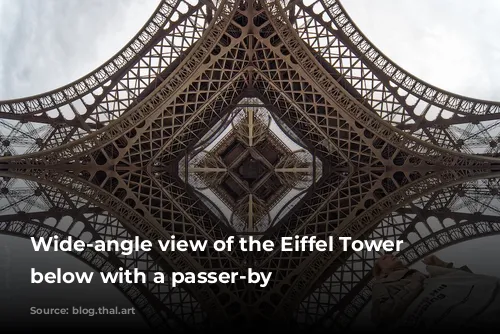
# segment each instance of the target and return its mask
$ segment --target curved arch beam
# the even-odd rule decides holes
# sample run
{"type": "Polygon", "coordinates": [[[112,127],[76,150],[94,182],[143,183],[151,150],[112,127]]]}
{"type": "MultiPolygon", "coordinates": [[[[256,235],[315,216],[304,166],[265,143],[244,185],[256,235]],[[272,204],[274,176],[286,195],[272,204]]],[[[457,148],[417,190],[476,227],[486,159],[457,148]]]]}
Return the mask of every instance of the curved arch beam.
{"type": "MultiPolygon", "coordinates": [[[[114,56],[98,68],[81,78],[69,84],[49,92],[29,97],[10,100],[0,101],[0,111],[5,113],[22,114],[38,113],[56,108],[80,98],[92,93],[98,88],[117,80],[116,75],[124,75],[124,69],[130,68],[132,64],[137,63],[157,41],[165,36],[165,31],[181,22],[174,19],[173,15],[175,12],[177,17],[186,18],[178,9],[179,5],[182,3],[192,11],[194,7],[182,0],[166,0],[161,2],[140,31],[114,56]]],[[[174,49],[174,53],[179,54],[180,52],[174,49]]]]}
{"type": "MultiPolygon", "coordinates": [[[[414,263],[415,259],[428,251],[432,252],[441,247],[446,247],[456,241],[464,238],[497,233],[500,226],[500,219],[495,209],[498,204],[499,199],[495,191],[495,183],[488,183],[480,181],[452,187],[436,192],[394,212],[390,218],[386,218],[370,235],[365,235],[362,239],[405,240],[404,248],[400,254],[409,263],[414,263]]],[[[373,252],[353,253],[350,257],[346,255],[342,261],[343,265],[302,303],[296,317],[299,322],[306,324],[320,326],[334,326],[338,323],[346,326],[345,319],[353,319],[364,305],[360,300],[366,300],[370,298],[371,269],[374,261],[379,255],[373,252]]]]}
{"type": "MultiPolygon", "coordinates": [[[[148,98],[137,103],[129,110],[127,118],[121,117],[101,128],[77,139],[48,150],[25,154],[21,157],[1,157],[0,160],[15,160],[19,158],[25,163],[36,163],[37,159],[43,158],[46,165],[57,164],[66,161],[68,157],[77,158],[102,148],[113,140],[135,130],[136,135],[131,135],[127,138],[135,140],[147,129],[156,118],[164,112],[163,107],[174,102],[177,94],[190,84],[188,80],[203,67],[208,66],[202,62],[207,57],[207,50],[214,48],[230,22],[230,19],[237,7],[233,5],[232,1],[227,0],[218,9],[216,14],[219,19],[211,22],[210,26],[198,41],[197,48],[191,49],[189,53],[161,83],[148,98]]],[[[211,62],[215,63],[216,59],[211,57],[211,62]]]]}
{"type": "Polygon", "coordinates": [[[323,65],[362,102],[387,121],[420,138],[454,150],[472,153],[498,153],[496,146],[491,147],[490,142],[498,143],[498,125],[491,128],[491,121],[497,119],[500,103],[495,101],[483,101],[446,92],[428,84],[406,72],[391,61],[372,45],[351,20],[339,1],[328,1],[318,0],[307,6],[302,2],[290,2],[288,8],[294,11],[292,23],[302,39],[325,60],[323,65]],[[467,135],[460,135],[454,125],[459,124],[469,131],[467,135]],[[479,139],[485,142],[480,148],[475,142],[479,139]],[[406,90],[400,86],[408,86],[406,90]]]}
{"type": "MultiPolygon", "coordinates": [[[[276,3],[270,3],[268,10],[269,16],[273,18],[272,22],[283,43],[296,58],[295,69],[317,87],[318,92],[332,105],[339,108],[343,117],[350,122],[358,122],[364,130],[373,131],[373,134],[404,151],[417,156],[421,156],[424,160],[435,163],[444,162],[449,159],[453,160],[458,163],[457,159],[461,158],[469,160],[469,164],[484,162],[499,163],[500,159],[476,156],[453,151],[449,149],[437,146],[415,137],[386,122],[378,115],[373,112],[354,97],[343,87],[335,81],[331,81],[327,79],[330,75],[326,69],[320,67],[314,55],[307,47],[287,20],[282,8],[276,3]]],[[[276,50],[277,54],[284,58],[286,55],[276,50]]]]}
{"type": "MultiPolygon", "coordinates": [[[[127,215],[127,219],[122,216],[127,213],[122,203],[109,204],[110,196],[104,196],[97,190],[90,187],[84,183],[66,175],[60,175],[55,171],[52,179],[40,179],[34,176],[4,172],[0,172],[3,178],[29,180],[48,187],[53,187],[67,200],[69,213],[74,213],[74,210],[86,210],[88,203],[96,206],[89,211],[104,210],[112,215],[114,222],[105,221],[100,223],[92,222],[84,231],[79,233],[77,237],[81,237],[83,232],[89,231],[93,234],[90,240],[83,240],[87,242],[94,238],[103,239],[132,239],[134,235],[138,235],[142,238],[150,240],[155,244],[156,238],[146,238],[152,235],[151,232],[145,236],[143,227],[147,226],[153,229],[149,224],[141,224],[139,220],[127,215]],[[78,202],[73,203],[67,194],[78,194],[78,202]]],[[[154,283],[150,276],[143,291],[150,296],[149,303],[141,305],[146,308],[158,307],[163,317],[173,312],[185,322],[201,321],[200,316],[201,311],[199,303],[182,288],[173,288],[168,280],[163,284],[154,283]],[[171,305],[173,309],[169,311],[165,310],[171,305]],[[185,309],[187,303],[192,309],[185,309]]],[[[140,270],[169,272],[171,267],[166,264],[161,252],[157,249],[149,253],[132,254],[127,256],[121,254],[117,257],[124,263],[123,268],[136,268],[140,270]]],[[[39,218],[40,214],[35,212],[26,217],[27,213],[8,215],[6,217],[17,220],[24,217],[39,218]]],[[[54,214],[49,213],[49,217],[59,217],[57,211],[66,208],[62,207],[60,202],[54,205],[55,210],[54,214]]],[[[84,214],[80,212],[79,219],[88,220],[84,214]]],[[[51,190],[52,198],[58,198],[51,190]]],[[[39,228],[43,226],[40,219],[39,228]]],[[[66,231],[56,230],[63,234],[66,231]]]]}
{"type": "MultiPolygon", "coordinates": [[[[417,191],[413,192],[411,187],[403,187],[380,202],[378,207],[367,210],[360,215],[355,217],[355,221],[347,222],[343,223],[344,228],[332,234],[336,236],[348,235],[355,239],[364,239],[359,237],[364,235],[368,236],[376,227],[381,222],[384,217],[389,216],[391,212],[400,208],[414,201],[423,196],[467,181],[467,182],[489,178],[500,178],[500,172],[495,173],[487,173],[484,175],[469,176],[463,179],[457,178],[448,178],[444,174],[441,181],[439,175],[433,175],[437,178],[430,184],[436,182],[436,185],[427,189],[421,188],[419,184],[414,184],[411,186],[419,188],[417,191]],[[391,203],[391,197],[400,199],[391,203]]],[[[316,252],[308,266],[300,275],[296,280],[298,285],[302,287],[303,295],[302,301],[307,293],[312,288],[313,284],[308,278],[320,275],[324,277],[327,273],[332,271],[332,263],[339,260],[343,256],[347,256],[346,252],[342,252],[342,246],[339,241],[335,252],[316,252]]]]}
{"type": "Polygon", "coordinates": [[[359,53],[365,60],[370,62],[379,69],[379,71],[389,78],[391,78],[391,83],[396,85],[418,99],[425,101],[435,106],[463,115],[473,114],[477,115],[486,114],[496,114],[500,113],[500,103],[495,101],[487,101],[463,96],[445,91],[422,81],[401,68],[393,62],[375,47],[361,32],[354,23],[338,0],[320,0],[320,1],[332,20],[332,24],[347,37],[350,42],[357,48],[359,53]]]}
{"type": "Polygon", "coordinates": [[[190,1],[193,5],[183,0],[163,0],[139,33],[119,52],[102,66],[80,79],[56,90],[35,96],[0,102],[0,118],[20,121],[19,130],[28,131],[23,129],[28,125],[37,128],[43,123],[52,125],[52,130],[40,138],[42,144],[35,142],[25,145],[28,151],[39,151],[59,146],[100,129],[132,107],[145,97],[169,75],[169,69],[186,50],[199,39],[211,19],[213,8],[203,1],[190,1]],[[182,40],[177,36],[183,36],[182,40]]]}

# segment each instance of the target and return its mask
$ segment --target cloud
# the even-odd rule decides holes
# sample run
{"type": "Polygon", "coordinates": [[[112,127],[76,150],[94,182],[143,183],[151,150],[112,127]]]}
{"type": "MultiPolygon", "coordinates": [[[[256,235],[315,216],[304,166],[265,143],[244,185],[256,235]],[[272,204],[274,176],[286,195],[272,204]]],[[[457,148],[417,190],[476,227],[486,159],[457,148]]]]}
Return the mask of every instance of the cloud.
{"type": "Polygon", "coordinates": [[[500,75],[500,48],[498,44],[497,23],[500,16],[500,4],[497,0],[470,1],[448,0],[383,0],[377,1],[361,0],[351,1],[345,0],[341,3],[360,29],[383,53],[409,72],[438,87],[471,97],[496,100],[500,100],[500,86],[497,79],[500,75]]]}
{"type": "Polygon", "coordinates": [[[81,77],[100,65],[117,52],[139,31],[158,5],[159,0],[123,0],[119,1],[91,0],[46,0],[42,1],[30,0],[0,0],[0,99],[15,98],[44,92],[58,87],[81,77]]]}

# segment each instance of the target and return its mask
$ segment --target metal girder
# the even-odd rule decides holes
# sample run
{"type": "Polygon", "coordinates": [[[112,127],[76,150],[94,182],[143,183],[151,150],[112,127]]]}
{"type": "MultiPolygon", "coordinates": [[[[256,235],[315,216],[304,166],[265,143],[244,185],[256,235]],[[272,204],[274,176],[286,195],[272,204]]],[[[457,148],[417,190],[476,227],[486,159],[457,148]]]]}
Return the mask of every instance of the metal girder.
{"type": "Polygon", "coordinates": [[[47,93],[22,99],[0,101],[0,116],[20,124],[31,123],[37,128],[41,122],[54,125],[52,130],[41,146],[34,142],[30,143],[31,150],[46,150],[82,137],[100,128],[125,113],[129,108],[148,95],[148,91],[164,79],[168,66],[184,53],[201,35],[208,24],[206,16],[210,9],[202,2],[193,5],[181,0],[162,1],[143,28],[128,44],[106,63],[84,77],[63,87],[47,93]]]}
{"type": "Polygon", "coordinates": [[[226,119],[243,97],[260,99],[279,124],[322,162],[323,174],[312,188],[286,205],[291,210],[260,236],[277,242],[283,236],[301,235],[322,238],[347,235],[353,238],[408,238],[419,220],[405,209],[420,208],[419,217],[439,209],[480,211],[484,217],[494,215],[499,187],[500,159],[495,158],[498,126],[496,120],[499,104],[465,98],[433,88],[395,66],[362,36],[337,1],[294,2],[225,0],[213,2],[162,2],[142,32],[116,58],[78,82],[48,94],[22,100],[0,102],[0,112],[12,114],[4,127],[10,129],[4,138],[25,146],[0,158],[0,174],[6,183],[0,191],[6,194],[5,210],[23,211],[48,206],[64,209],[69,197],[102,209],[130,235],[135,235],[155,241],[160,239],[209,240],[208,250],[182,253],[165,253],[156,248],[148,255],[160,271],[245,271],[250,268],[275,274],[266,288],[244,283],[239,284],[187,285],[177,300],[158,295],[156,285],[145,285],[152,299],[186,323],[206,320],[200,308],[206,313],[208,324],[215,328],[237,324],[244,326],[272,323],[291,325],[302,318],[305,325],[317,325],[334,318],[334,325],[345,323],[344,314],[352,314],[369,288],[368,271],[376,254],[355,254],[342,251],[339,242],[334,252],[279,251],[263,252],[214,251],[211,242],[238,234],[220,222],[217,216],[207,208],[211,199],[199,196],[179,178],[177,163],[196,146],[220,119],[226,119]],[[67,121],[63,112],[58,119],[62,125],[48,130],[26,118],[64,108],[70,111],[80,127],[67,121]],[[40,186],[20,191],[13,179],[40,186]],[[42,198],[38,189],[59,189],[42,198]],[[93,100],[79,109],[76,104],[91,96],[93,100]],[[429,115],[439,118],[429,123],[429,115]]]}
{"type": "MultiPolygon", "coordinates": [[[[460,242],[483,236],[500,233],[500,217],[498,210],[499,197],[497,191],[500,179],[492,179],[465,183],[450,187],[423,197],[417,201],[399,209],[386,218],[372,231],[363,238],[367,239],[404,240],[404,248],[398,255],[409,265],[438,250],[460,242]]],[[[370,300],[370,289],[372,281],[371,269],[375,260],[380,254],[373,251],[346,255],[340,262],[334,274],[317,287],[313,293],[304,301],[296,312],[296,318],[300,324],[312,326],[321,329],[336,328],[340,330],[352,324],[357,315],[370,300]]]]}
{"type": "MultiPolygon", "coordinates": [[[[133,238],[132,234],[112,215],[103,208],[93,205],[80,197],[68,194],[57,188],[23,180],[9,179],[9,186],[12,190],[7,193],[3,192],[0,202],[16,202],[15,206],[5,206],[0,209],[0,233],[18,236],[25,238],[36,237],[48,237],[58,235],[60,239],[65,239],[71,236],[75,240],[82,240],[87,243],[103,240],[115,239],[120,240],[133,238]],[[30,196],[38,196],[37,201],[45,203],[45,207],[22,205],[31,203],[30,196]],[[30,187],[22,187],[27,183],[30,187]],[[20,193],[24,195],[19,199],[20,193]]],[[[75,251],[70,254],[91,266],[95,270],[105,272],[117,272],[121,266],[124,270],[138,268],[149,276],[147,284],[131,284],[125,283],[116,285],[131,302],[149,325],[156,328],[166,328],[176,330],[183,328],[196,326],[203,322],[205,317],[197,302],[190,299],[182,289],[172,288],[169,282],[162,284],[153,283],[148,272],[164,271],[165,267],[154,254],[148,254],[144,252],[134,252],[128,255],[111,251],[105,253],[97,252],[90,248],[82,252],[75,251]],[[179,300],[174,303],[164,303],[172,300],[179,300]],[[187,309],[188,304],[191,308],[187,309]]]]}
{"type": "MultiPolygon", "coordinates": [[[[337,80],[345,85],[353,88],[358,99],[387,121],[419,138],[430,141],[437,145],[459,151],[470,153],[488,153],[489,145],[477,146],[457,136],[454,130],[448,128],[452,125],[464,129],[471,125],[483,124],[487,126],[499,118],[500,106],[498,102],[478,100],[448,92],[426,83],[407,72],[392,61],[373,45],[356,26],[339,0],[317,0],[306,3],[298,1],[290,2],[289,7],[295,6],[296,10],[293,25],[302,39],[331,65],[337,80]]],[[[486,134],[479,128],[473,131],[468,139],[499,136],[500,128],[496,125],[488,130],[486,134]]]]}

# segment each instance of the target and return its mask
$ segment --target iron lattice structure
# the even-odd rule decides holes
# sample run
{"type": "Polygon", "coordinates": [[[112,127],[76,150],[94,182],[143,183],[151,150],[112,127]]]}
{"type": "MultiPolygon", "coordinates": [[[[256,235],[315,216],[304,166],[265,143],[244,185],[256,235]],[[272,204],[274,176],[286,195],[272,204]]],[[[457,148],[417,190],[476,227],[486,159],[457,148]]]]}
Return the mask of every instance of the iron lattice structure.
{"type": "MultiPolygon", "coordinates": [[[[283,206],[267,229],[259,232],[259,238],[277,240],[283,236],[304,235],[401,240],[407,241],[401,255],[409,264],[450,244],[500,232],[498,196],[500,175],[499,142],[500,104],[456,95],[431,86],[401,69],[372,45],[351,20],[338,0],[289,1],[257,0],[163,0],[137,36],[114,57],[82,79],[42,95],[0,102],[2,156],[0,162],[2,206],[0,220],[1,233],[25,237],[58,235],[76,237],[85,241],[139,237],[153,240],[170,238],[213,241],[237,234],[231,224],[221,223],[224,213],[216,210],[213,200],[180,176],[180,170],[191,170],[211,188],[223,182],[216,172],[229,173],[220,158],[208,158],[200,165],[179,163],[206,149],[216,135],[235,122],[231,117],[242,101],[255,101],[272,116],[272,122],[292,143],[314,158],[307,161],[281,154],[279,162],[264,168],[294,172],[276,182],[292,187],[300,180],[308,180],[283,206]],[[322,170],[318,178],[314,166],[317,159],[322,170]]],[[[370,271],[376,253],[343,252],[339,243],[335,252],[214,252],[161,253],[158,249],[148,253],[120,254],[86,251],[73,254],[101,272],[134,267],[144,271],[246,271],[247,267],[274,273],[267,288],[243,284],[187,285],[173,288],[169,283],[126,284],[118,286],[151,326],[175,329],[216,327],[231,324],[277,323],[284,328],[339,330],[347,328],[370,298],[370,271]]],[[[240,141],[250,146],[267,142],[261,138],[271,125],[266,118],[250,123],[248,116],[243,128],[234,125],[240,141]]],[[[240,217],[255,211],[264,217],[269,210],[262,201],[250,210],[253,191],[250,186],[233,209],[240,217]]],[[[247,171],[241,175],[257,178],[247,171]]]]}

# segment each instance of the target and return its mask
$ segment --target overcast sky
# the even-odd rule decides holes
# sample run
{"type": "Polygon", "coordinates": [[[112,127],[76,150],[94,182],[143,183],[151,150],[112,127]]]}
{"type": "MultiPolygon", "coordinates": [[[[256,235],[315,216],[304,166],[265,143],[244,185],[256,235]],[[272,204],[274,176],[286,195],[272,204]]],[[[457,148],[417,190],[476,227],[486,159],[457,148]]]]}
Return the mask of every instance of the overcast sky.
{"type": "MultiPolygon", "coordinates": [[[[141,27],[159,2],[158,0],[42,0],[0,0],[0,100],[39,93],[57,87],[82,76],[116,53],[141,27]]],[[[458,0],[346,0],[342,2],[363,33],[378,46],[381,51],[402,66],[430,83],[452,91],[474,97],[500,100],[499,86],[500,68],[500,46],[497,42],[498,22],[500,15],[500,2],[496,0],[466,1],[458,0]]]]}
{"type": "Polygon", "coordinates": [[[91,71],[120,50],[143,26],[159,3],[158,0],[33,0],[0,0],[0,99],[6,99],[41,93],[53,89],[77,79],[91,71]]]}
{"type": "MultiPolygon", "coordinates": [[[[454,92],[473,97],[500,100],[500,53],[499,36],[500,0],[465,1],[453,0],[344,0],[343,4],[365,35],[386,55],[404,68],[428,82],[454,92]]],[[[116,53],[142,26],[158,4],[158,0],[0,0],[0,99],[8,99],[45,92],[77,79],[96,67],[116,53]]],[[[481,261],[476,254],[486,246],[493,251],[494,238],[481,241],[472,241],[449,249],[442,253],[447,260],[466,259],[473,269],[478,268],[491,274],[492,265],[476,267],[481,261]]],[[[0,237],[0,244],[15,244],[10,237],[0,237]]],[[[31,248],[30,242],[26,241],[25,248],[31,248]]],[[[76,261],[68,257],[68,261],[76,261]]]]}
{"type": "Polygon", "coordinates": [[[342,3],[361,31],[387,56],[401,66],[420,78],[446,90],[478,98],[500,100],[500,65],[500,51],[498,22],[500,17],[500,1],[494,0],[467,1],[461,0],[376,0],[346,0],[342,3]]]}

